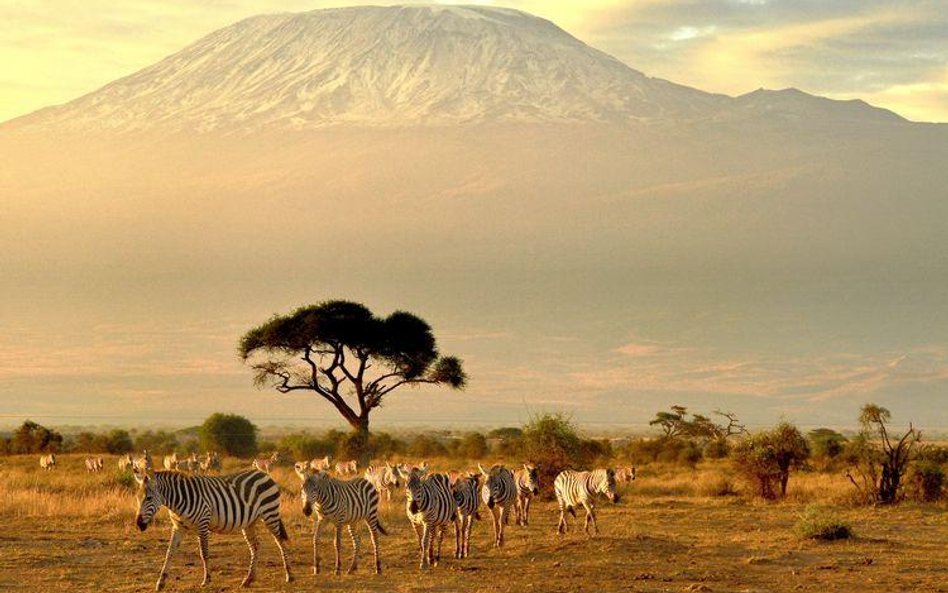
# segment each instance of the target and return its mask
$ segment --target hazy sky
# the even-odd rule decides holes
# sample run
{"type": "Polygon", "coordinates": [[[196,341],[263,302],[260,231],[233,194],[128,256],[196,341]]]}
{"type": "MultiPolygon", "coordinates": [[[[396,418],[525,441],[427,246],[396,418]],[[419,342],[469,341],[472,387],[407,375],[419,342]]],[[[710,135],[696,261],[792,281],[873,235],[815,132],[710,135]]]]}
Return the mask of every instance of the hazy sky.
{"type": "MultiPolygon", "coordinates": [[[[467,4],[489,4],[522,9],[552,20],[586,42],[613,55],[645,73],[714,92],[739,94],[756,89],[793,87],[836,98],[861,98],[918,121],[948,121],[948,13],[943,0],[503,0],[468,0],[467,4]]],[[[45,106],[65,102],[152,63],[208,33],[247,16],[266,12],[297,11],[353,4],[328,0],[210,0],[199,2],[180,0],[109,2],[102,0],[58,0],[54,2],[0,1],[0,122],[45,106]]]]}

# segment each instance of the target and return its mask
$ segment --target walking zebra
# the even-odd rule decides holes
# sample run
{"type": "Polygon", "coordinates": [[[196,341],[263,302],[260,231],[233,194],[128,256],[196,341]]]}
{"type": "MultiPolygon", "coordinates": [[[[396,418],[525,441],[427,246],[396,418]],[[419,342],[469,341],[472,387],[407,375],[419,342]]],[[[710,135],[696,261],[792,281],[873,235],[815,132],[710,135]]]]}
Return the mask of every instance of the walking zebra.
{"type": "Polygon", "coordinates": [[[635,466],[630,466],[616,469],[615,475],[617,482],[630,482],[636,480],[636,470],[635,466]]]}
{"type": "Polygon", "coordinates": [[[531,464],[524,464],[522,468],[516,471],[514,474],[517,486],[516,517],[516,521],[517,525],[525,526],[529,524],[529,511],[531,502],[533,497],[539,494],[539,480],[537,468],[531,464]]]}
{"type": "Polygon", "coordinates": [[[118,466],[119,470],[124,471],[129,470],[133,468],[134,464],[133,460],[130,454],[126,453],[123,457],[119,458],[118,462],[118,466]]]}
{"type": "Polygon", "coordinates": [[[579,472],[571,470],[562,471],[557,476],[554,483],[554,488],[560,511],[560,517],[558,525],[558,533],[565,533],[569,528],[564,514],[567,510],[575,517],[575,507],[581,504],[586,511],[584,530],[589,535],[589,525],[591,520],[596,534],[599,531],[594,510],[594,499],[597,494],[601,494],[614,503],[618,503],[620,498],[616,491],[615,471],[611,468],[579,472]]]}
{"type": "Polygon", "coordinates": [[[328,471],[331,467],[331,458],[327,455],[326,457],[314,459],[309,462],[310,469],[321,471],[328,471]]]}
{"type": "Polygon", "coordinates": [[[51,453],[50,454],[41,456],[39,460],[39,464],[42,469],[46,471],[51,471],[55,469],[56,463],[56,458],[55,454],[51,453]]]}
{"type": "Polygon", "coordinates": [[[482,489],[482,498],[492,515],[495,539],[494,547],[502,547],[504,542],[504,527],[509,521],[509,514],[516,505],[518,493],[517,485],[512,472],[501,464],[492,466],[490,472],[485,471],[482,466],[478,464],[479,469],[486,479],[482,489]]]}
{"type": "Polygon", "coordinates": [[[423,569],[427,566],[436,566],[440,561],[440,556],[445,527],[449,524],[454,524],[457,530],[457,505],[447,476],[440,474],[425,476],[422,470],[414,468],[408,472],[400,470],[401,477],[406,480],[406,513],[411,523],[419,545],[421,556],[419,568],[423,569]],[[434,548],[434,539],[437,535],[438,540],[436,554],[434,548]]]}
{"type": "Polygon", "coordinates": [[[345,475],[354,474],[358,473],[358,462],[355,460],[350,460],[348,461],[344,461],[338,462],[335,466],[336,472],[341,475],[345,475]]]}
{"type": "Polygon", "coordinates": [[[147,450],[143,450],[143,456],[133,459],[132,468],[142,471],[153,471],[154,467],[152,456],[150,454],[147,450]]]}
{"type": "Polygon", "coordinates": [[[267,475],[254,469],[221,477],[191,476],[175,471],[135,472],[135,477],[140,485],[141,498],[136,523],[140,530],[144,531],[162,506],[168,507],[172,523],[171,537],[155,590],[161,590],[168,575],[171,558],[180,543],[183,531],[196,530],[203,567],[202,587],[210,581],[208,566],[208,532],[225,533],[242,532],[250,550],[250,568],[240,586],[247,586],[255,579],[258,545],[256,522],[262,519],[280,550],[287,583],[292,580],[286,551],[282,542],[289,539],[279,513],[280,487],[267,475]]]}
{"type": "Polygon", "coordinates": [[[94,457],[87,457],[84,461],[87,471],[91,473],[96,473],[102,470],[104,466],[104,463],[101,457],[96,458],[94,457]]]}
{"type": "Polygon", "coordinates": [[[276,464],[279,459],[279,453],[274,451],[269,458],[263,459],[254,459],[252,463],[252,468],[259,470],[265,473],[269,474],[272,466],[276,464]]]}
{"type": "Polygon", "coordinates": [[[310,516],[315,509],[316,515],[313,538],[313,573],[320,574],[320,557],[318,547],[318,540],[321,524],[325,519],[334,525],[335,574],[339,574],[341,566],[340,550],[341,544],[341,527],[346,527],[353,543],[353,557],[347,573],[357,570],[359,547],[359,538],[354,526],[363,520],[368,528],[373,548],[376,574],[381,574],[381,565],[378,541],[378,534],[388,535],[380,522],[378,514],[379,494],[367,479],[359,477],[347,481],[333,478],[324,471],[309,472],[298,469],[297,474],[302,482],[301,496],[304,515],[310,516]]]}
{"type": "Polygon", "coordinates": [[[171,454],[173,455],[163,457],[163,465],[166,470],[175,470],[179,469],[179,461],[176,453],[171,454]]]}
{"type": "Polygon", "coordinates": [[[456,545],[455,556],[459,559],[466,558],[469,554],[470,533],[474,519],[480,519],[478,509],[480,501],[479,497],[480,485],[480,474],[474,473],[469,475],[457,478],[452,485],[452,492],[458,508],[458,520],[455,525],[456,545]]]}
{"type": "Polygon", "coordinates": [[[206,455],[204,460],[199,463],[199,468],[202,473],[208,473],[212,471],[221,471],[222,465],[219,455],[215,452],[208,452],[206,455]]]}
{"type": "Polygon", "coordinates": [[[399,474],[398,469],[402,467],[401,465],[394,467],[387,463],[384,465],[371,465],[367,467],[364,473],[364,478],[370,482],[380,494],[385,493],[387,501],[391,501],[392,492],[400,487],[399,474]]]}

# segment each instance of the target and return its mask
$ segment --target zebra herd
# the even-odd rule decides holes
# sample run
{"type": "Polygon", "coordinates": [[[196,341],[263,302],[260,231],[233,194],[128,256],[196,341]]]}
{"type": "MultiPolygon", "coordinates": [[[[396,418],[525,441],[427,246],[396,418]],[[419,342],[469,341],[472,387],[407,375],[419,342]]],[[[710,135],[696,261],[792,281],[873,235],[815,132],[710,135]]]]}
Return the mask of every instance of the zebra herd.
{"type": "MultiPolygon", "coordinates": [[[[347,573],[357,569],[360,543],[357,529],[360,522],[367,525],[373,549],[376,574],[382,571],[379,535],[388,535],[378,516],[382,491],[389,496],[404,483],[407,517],[416,535],[421,569],[439,564],[445,531],[452,525],[455,533],[455,557],[459,559],[469,556],[471,528],[482,500],[492,515],[495,547],[504,546],[504,528],[514,512],[517,525],[529,525],[530,501],[539,493],[540,483],[536,466],[525,464],[514,472],[500,464],[486,470],[478,463],[478,472],[431,473],[428,466],[370,465],[361,477],[342,479],[329,475],[329,458],[297,463],[293,467],[301,482],[300,496],[304,516],[315,515],[313,535],[313,574],[319,574],[321,566],[318,542],[322,523],[331,524],[334,530],[334,573],[341,571],[341,534],[344,526],[353,542],[353,554],[347,573]]],[[[279,512],[280,488],[255,459],[253,469],[225,476],[190,475],[173,470],[155,471],[131,460],[135,477],[140,486],[139,509],[135,524],[144,532],[161,506],[168,507],[172,522],[172,535],[155,589],[160,591],[168,575],[171,559],[180,542],[183,530],[197,532],[204,574],[202,585],[209,583],[208,556],[208,536],[211,531],[223,533],[241,531],[250,550],[250,566],[241,586],[249,585],[255,578],[258,544],[254,526],[261,519],[279,548],[287,582],[292,580],[284,542],[288,537],[279,512]]],[[[616,470],[610,468],[580,472],[565,470],[555,478],[554,488],[560,512],[558,533],[567,532],[566,511],[575,516],[575,507],[582,506],[586,512],[585,532],[589,535],[589,524],[598,532],[593,502],[600,495],[617,504],[617,478],[623,481],[635,480],[635,467],[616,470]]]]}
{"type": "MultiPolygon", "coordinates": [[[[208,452],[202,459],[194,453],[184,459],[178,459],[177,453],[164,457],[161,462],[166,470],[174,470],[192,473],[206,473],[222,470],[222,460],[216,452],[208,452]]],[[[134,470],[149,471],[154,469],[153,458],[146,449],[140,457],[133,457],[129,454],[125,454],[118,459],[118,469],[122,471],[134,470]]],[[[90,473],[97,473],[104,470],[104,461],[102,457],[90,457],[83,459],[85,470],[90,473]]],[[[42,469],[48,471],[54,470],[58,464],[55,453],[40,456],[39,464],[42,469]]]]}

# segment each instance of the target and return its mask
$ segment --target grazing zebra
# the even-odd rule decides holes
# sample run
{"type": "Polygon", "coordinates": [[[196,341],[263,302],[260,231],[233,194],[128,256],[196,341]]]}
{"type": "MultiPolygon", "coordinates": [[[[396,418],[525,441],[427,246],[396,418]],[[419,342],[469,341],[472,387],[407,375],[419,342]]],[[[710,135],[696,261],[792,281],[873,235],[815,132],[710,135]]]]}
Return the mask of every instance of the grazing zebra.
{"type": "Polygon", "coordinates": [[[459,559],[466,558],[469,554],[470,534],[473,521],[480,518],[478,511],[480,501],[479,497],[480,485],[480,474],[473,473],[468,476],[460,477],[452,484],[452,492],[458,508],[458,520],[455,525],[456,545],[455,556],[459,559]]]}
{"type": "Polygon", "coordinates": [[[482,489],[482,498],[492,515],[495,539],[494,547],[502,547],[504,542],[504,527],[509,521],[508,517],[510,512],[516,505],[518,493],[518,489],[513,473],[502,465],[492,465],[490,472],[485,471],[482,466],[478,464],[479,469],[486,479],[482,489]]]}
{"type": "Polygon", "coordinates": [[[539,494],[539,478],[537,468],[531,464],[524,464],[522,468],[516,471],[514,474],[517,486],[517,499],[515,508],[516,520],[517,525],[525,526],[529,524],[529,511],[531,502],[533,497],[539,494]]]}
{"type": "Polygon", "coordinates": [[[270,473],[272,466],[276,464],[279,459],[279,452],[273,452],[269,458],[263,459],[254,459],[252,463],[252,468],[256,469],[268,474],[270,473]]]}
{"type": "Polygon", "coordinates": [[[161,506],[168,507],[172,523],[171,537],[155,590],[161,590],[168,575],[171,558],[180,543],[183,531],[196,530],[203,567],[202,587],[210,581],[208,566],[208,532],[225,533],[241,531],[250,549],[250,568],[240,586],[247,586],[254,580],[258,551],[256,524],[261,519],[274,538],[281,554],[287,583],[292,580],[286,551],[282,542],[288,539],[279,511],[280,487],[267,475],[254,469],[238,473],[220,477],[191,476],[175,471],[135,472],[135,477],[141,487],[140,507],[135,521],[139,529],[144,532],[161,506]]]}
{"type": "Polygon", "coordinates": [[[328,471],[331,467],[331,457],[327,455],[326,457],[314,459],[309,462],[309,467],[314,470],[321,471],[328,471]]]}
{"type": "Polygon", "coordinates": [[[414,468],[408,472],[399,471],[402,478],[406,480],[406,513],[411,523],[419,545],[421,556],[419,568],[423,569],[427,566],[434,566],[439,563],[444,530],[448,524],[454,524],[457,530],[457,505],[447,476],[439,474],[425,476],[423,471],[414,468]],[[437,554],[434,549],[434,540],[437,535],[437,554]]]}
{"type": "Polygon", "coordinates": [[[55,469],[56,463],[56,458],[55,454],[51,453],[50,454],[41,456],[39,460],[39,464],[42,469],[46,471],[51,471],[55,469]]]}
{"type": "Polygon", "coordinates": [[[581,504],[586,511],[584,530],[589,535],[589,525],[591,520],[596,534],[600,533],[594,511],[594,498],[597,494],[601,494],[614,503],[618,503],[620,498],[616,491],[615,471],[611,468],[579,472],[571,470],[562,471],[557,476],[554,483],[554,488],[560,511],[560,517],[558,525],[558,533],[565,533],[569,528],[564,514],[567,510],[575,517],[575,507],[581,504]]]}
{"type": "Polygon", "coordinates": [[[636,480],[636,470],[635,466],[630,466],[616,469],[615,475],[617,482],[625,482],[627,483],[636,480]]]}
{"type": "Polygon", "coordinates": [[[163,465],[165,469],[170,470],[175,470],[179,469],[179,461],[176,453],[171,454],[173,455],[163,457],[163,465]]]}
{"type": "Polygon", "coordinates": [[[192,473],[196,473],[200,472],[200,462],[195,452],[192,454],[179,462],[179,469],[182,469],[187,472],[192,473]]]}
{"type": "Polygon", "coordinates": [[[208,473],[212,471],[220,471],[222,467],[222,463],[219,456],[216,452],[208,452],[206,455],[204,460],[199,463],[199,468],[202,473],[208,473]]]}
{"type": "Polygon", "coordinates": [[[132,469],[134,463],[131,455],[127,453],[123,457],[119,458],[118,462],[118,466],[119,470],[124,471],[132,469]]]}
{"type": "Polygon", "coordinates": [[[345,475],[354,474],[358,473],[358,462],[355,460],[350,460],[348,461],[344,461],[338,462],[335,466],[336,472],[341,475],[345,475]]]}
{"type": "Polygon", "coordinates": [[[401,465],[393,467],[388,462],[384,465],[371,465],[367,467],[364,473],[364,478],[372,484],[380,494],[384,491],[387,501],[391,501],[392,492],[400,487],[399,474],[399,469],[401,465]]]}
{"type": "Polygon", "coordinates": [[[318,547],[318,540],[321,524],[325,519],[334,525],[335,574],[339,574],[341,566],[340,550],[341,544],[341,529],[345,525],[353,543],[353,557],[347,573],[357,570],[359,547],[359,538],[355,529],[358,522],[364,521],[368,528],[373,548],[376,574],[381,574],[381,565],[378,541],[378,534],[388,535],[380,522],[378,513],[379,495],[375,489],[366,479],[358,477],[347,481],[333,478],[324,471],[309,472],[298,467],[297,474],[302,482],[301,496],[304,515],[310,516],[315,509],[316,515],[313,538],[314,575],[320,573],[320,557],[318,547]]]}
{"type": "Polygon", "coordinates": [[[100,457],[87,457],[84,461],[87,471],[91,473],[96,473],[102,470],[104,466],[103,459],[100,457]]]}
{"type": "Polygon", "coordinates": [[[152,456],[150,454],[147,450],[143,450],[143,454],[141,457],[133,459],[133,470],[137,469],[141,471],[153,471],[154,467],[152,456]]]}

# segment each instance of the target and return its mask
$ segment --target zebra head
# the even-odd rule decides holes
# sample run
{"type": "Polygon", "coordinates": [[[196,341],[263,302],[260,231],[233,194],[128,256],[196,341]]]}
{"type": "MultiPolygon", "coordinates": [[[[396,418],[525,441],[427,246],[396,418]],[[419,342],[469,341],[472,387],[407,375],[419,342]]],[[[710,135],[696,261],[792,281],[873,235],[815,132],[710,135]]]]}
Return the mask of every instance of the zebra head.
{"type": "Polygon", "coordinates": [[[620,497],[617,492],[615,470],[611,468],[605,469],[604,477],[600,482],[597,489],[599,493],[605,495],[608,500],[615,504],[620,501],[620,497]]]}
{"type": "Polygon", "coordinates": [[[523,466],[524,473],[523,474],[523,485],[535,495],[539,494],[539,483],[538,468],[534,465],[525,463],[523,466]]]}
{"type": "Polygon", "coordinates": [[[386,487],[399,488],[400,486],[399,473],[396,467],[391,466],[389,463],[385,463],[384,470],[382,476],[382,484],[386,487]]]}
{"type": "MultiPolygon", "coordinates": [[[[492,509],[498,500],[504,501],[507,497],[507,488],[505,484],[504,477],[505,471],[508,475],[511,472],[502,465],[496,465],[492,466],[489,472],[484,470],[480,463],[478,463],[478,468],[485,479],[484,485],[482,489],[482,497],[488,508],[492,509]]],[[[510,482],[515,484],[511,474],[510,482]]]]}
{"type": "Polygon", "coordinates": [[[314,504],[318,504],[321,499],[320,492],[325,481],[329,479],[328,473],[322,470],[316,470],[308,471],[302,468],[297,463],[296,472],[302,483],[301,493],[302,511],[304,515],[308,517],[312,514],[314,504]]]}
{"type": "Polygon", "coordinates": [[[406,494],[408,501],[408,510],[413,514],[418,513],[420,508],[425,507],[425,490],[422,481],[423,472],[413,467],[408,473],[399,465],[398,472],[406,481],[406,494]]]}
{"type": "Polygon", "coordinates": [[[154,482],[154,477],[145,470],[140,470],[136,468],[133,472],[134,476],[140,487],[139,504],[139,508],[136,518],[136,524],[140,531],[145,531],[157,512],[164,504],[161,494],[155,487],[154,482]]]}

